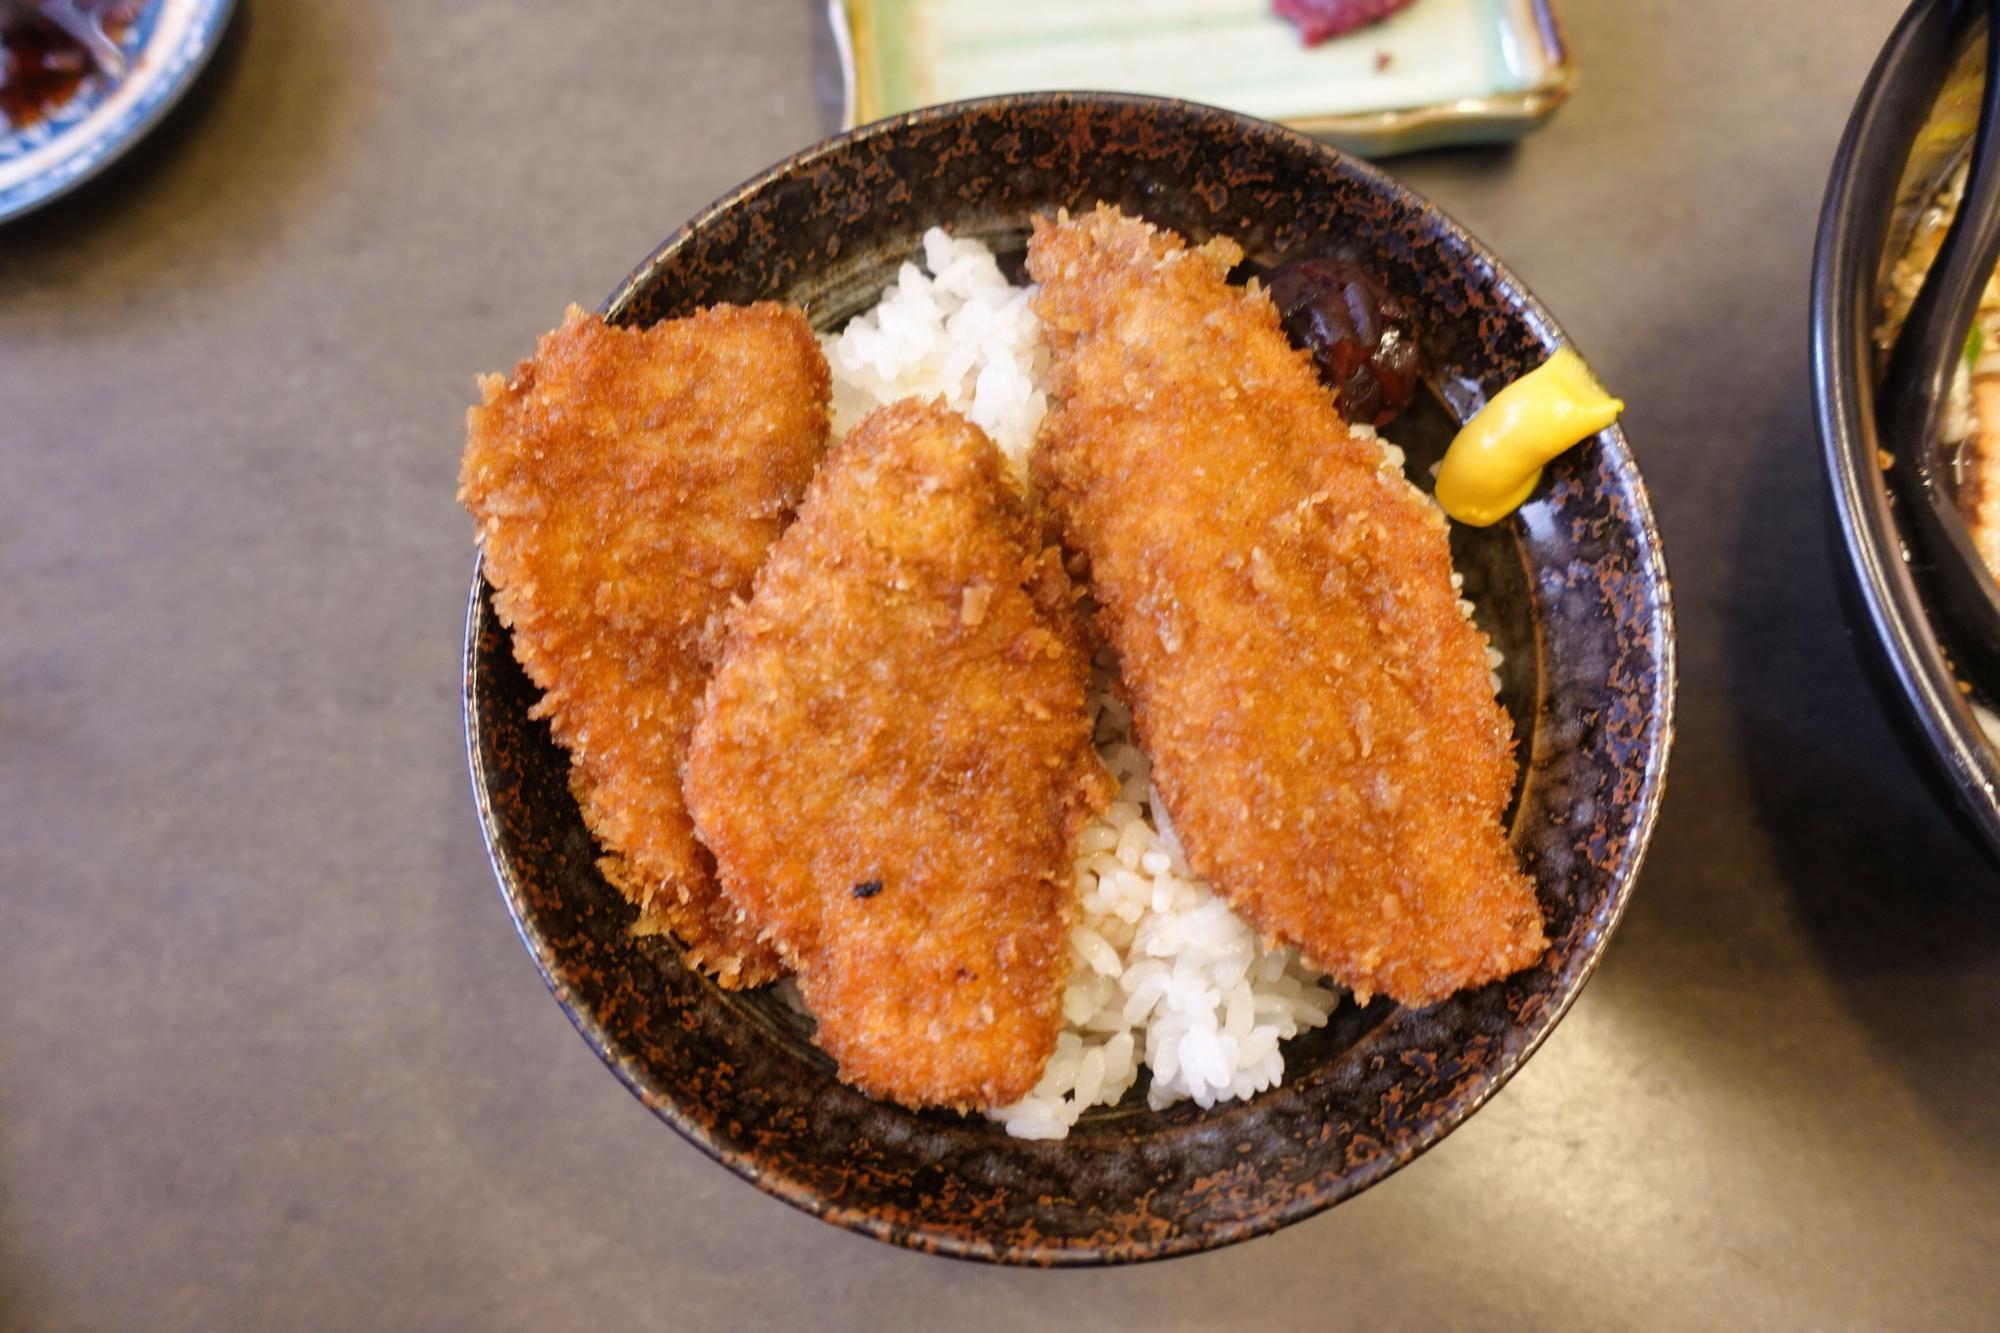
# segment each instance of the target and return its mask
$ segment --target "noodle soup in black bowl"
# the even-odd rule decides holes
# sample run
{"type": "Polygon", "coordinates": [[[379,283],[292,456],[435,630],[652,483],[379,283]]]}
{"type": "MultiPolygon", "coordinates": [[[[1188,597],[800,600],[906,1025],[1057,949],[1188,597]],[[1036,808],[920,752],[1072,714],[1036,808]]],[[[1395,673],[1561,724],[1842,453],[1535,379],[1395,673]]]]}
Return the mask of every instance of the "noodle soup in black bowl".
{"type": "MultiPolygon", "coordinates": [[[[1917,0],[1892,34],[1853,111],[1833,168],[1821,219],[1812,290],[1812,354],[1815,408],[1839,549],[1842,592],[1864,663],[1898,723],[1898,733],[1945,806],[1990,859],[2000,863],[2000,720],[1993,712],[2000,681],[1984,678],[1978,646],[1957,628],[1969,565],[1947,566],[1912,513],[1910,490],[1898,486],[1877,417],[1888,347],[1936,243],[1955,179],[1962,174],[1978,119],[1985,43],[1983,25],[1948,37],[1958,8],[1947,0],[1917,0]]],[[[1935,446],[1952,455],[1951,441],[1935,446]]]]}

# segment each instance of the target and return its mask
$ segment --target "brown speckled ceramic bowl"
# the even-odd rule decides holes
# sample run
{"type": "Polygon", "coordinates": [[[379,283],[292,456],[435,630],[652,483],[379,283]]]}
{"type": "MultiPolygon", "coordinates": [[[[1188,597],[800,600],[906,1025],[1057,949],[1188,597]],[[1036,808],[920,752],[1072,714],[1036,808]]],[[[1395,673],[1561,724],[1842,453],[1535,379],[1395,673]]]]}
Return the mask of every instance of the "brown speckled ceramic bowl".
{"type": "MultiPolygon", "coordinates": [[[[1553,945],[1537,968],[1425,1010],[1345,1005],[1327,1027],[1288,1044],[1284,1085],[1241,1104],[1147,1112],[1140,1086],[1119,1106],[1088,1114],[1064,1143],[1017,1142],[983,1120],[882,1105],[840,1084],[793,1014],[768,993],[727,994],[684,967],[671,941],[629,935],[631,911],[593,868],[597,850],[566,787],[566,758],[528,713],[534,698],[476,575],[469,609],[465,696],[471,772],[493,864],[524,941],[578,1030],[635,1094],[690,1141],[761,1188],[834,1223],[930,1253],[1031,1264],[1103,1264],[1179,1255],[1263,1234],[1352,1196],[1412,1159],[1485,1102],[1545,1038],[1588,978],[1630,894],[1662,795],[1674,694],[1669,593],[1649,504],[1624,436],[1614,427],[1561,459],[1516,518],[1489,531],[1455,530],[1460,569],[1505,660],[1503,698],[1517,724],[1524,773],[1510,821],[1514,845],[1537,883],[1553,945]]],[[[1188,104],[1128,97],[1040,94],[935,108],[866,127],[793,157],[735,191],[669,238],[609,300],[607,319],[643,324],[717,301],[792,300],[828,329],[871,303],[937,222],[1019,258],[1031,214],[1108,200],[1197,238],[1226,231],[1262,260],[1339,250],[1365,259],[1421,316],[1443,399],[1462,408],[1541,362],[1563,338],[1555,323],[1489,252],[1434,208],[1370,167],[1274,125],[1188,104]]],[[[1391,428],[1423,476],[1453,428],[1448,409],[1435,402],[1391,428]]]]}

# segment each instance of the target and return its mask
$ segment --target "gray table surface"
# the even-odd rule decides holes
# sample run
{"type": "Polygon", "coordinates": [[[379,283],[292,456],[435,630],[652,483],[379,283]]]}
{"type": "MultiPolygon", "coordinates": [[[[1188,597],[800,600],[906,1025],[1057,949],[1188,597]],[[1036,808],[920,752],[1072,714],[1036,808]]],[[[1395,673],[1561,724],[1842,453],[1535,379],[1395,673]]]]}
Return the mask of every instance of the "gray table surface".
{"type": "Polygon", "coordinates": [[[660,1126],[576,1039],[515,939],[480,849],[461,758],[458,643],[472,541],[452,491],[473,372],[508,366],[572,299],[594,305],[650,247],[711,196],[833,127],[836,79],[818,2],[402,4],[251,0],[213,74],[167,128],[110,177],[0,235],[0,1325],[10,1328],[927,1327],[1321,1325],[1364,1327],[1992,1326],[2000,1286],[2000,886],[1931,802],[1861,675],[1836,602],[1808,398],[1805,339],[1809,252],[1828,163],[1853,95],[1898,6],[1779,0],[1570,0],[1564,7],[1583,82],[1571,105],[1515,151],[1439,152],[1394,166],[1509,258],[1631,404],[1626,421],[1657,501],[1680,606],[1683,717],[1667,806],[1639,892],[1599,974],[1550,1044],[1493,1104],[1420,1162],[1334,1212],[1233,1250],[1133,1270],[1044,1274],[929,1260],[835,1230],[757,1193],[660,1126]]]}

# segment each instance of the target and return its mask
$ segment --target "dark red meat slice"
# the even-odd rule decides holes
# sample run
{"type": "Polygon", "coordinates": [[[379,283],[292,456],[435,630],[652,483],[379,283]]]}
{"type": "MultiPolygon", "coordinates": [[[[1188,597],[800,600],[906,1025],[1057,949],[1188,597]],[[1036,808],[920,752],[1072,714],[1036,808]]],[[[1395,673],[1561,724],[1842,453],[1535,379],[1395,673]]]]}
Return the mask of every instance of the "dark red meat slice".
{"type": "Polygon", "coordinates": [[[1274,13],[1298,25],[1306,45],[1311,46],[1385,18],[1407,7],[1413,0],[1274,0],[1274,13]]]}

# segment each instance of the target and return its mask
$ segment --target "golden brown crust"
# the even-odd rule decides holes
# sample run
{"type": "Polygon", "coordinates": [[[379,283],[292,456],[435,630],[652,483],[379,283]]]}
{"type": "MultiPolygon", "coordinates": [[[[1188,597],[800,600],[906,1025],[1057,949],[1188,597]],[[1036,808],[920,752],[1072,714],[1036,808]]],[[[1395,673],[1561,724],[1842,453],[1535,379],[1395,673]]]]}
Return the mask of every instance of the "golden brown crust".
{"type": "Polygon", "coordinates": [[[640,909],[640,931],[670,929],[686,943],[688,959],[731,987],[765,984],[780,974],[779,960],[722,898],[707,853],[695,839],[677,776],[724,612],[748,587],[826,449],[830,372],[801,311],[775,303],[744,307],[720,306],[643,330],[613,328],[575,307],[507,381],[484,376],[481,405],[470,409],[459,499],[475,517],[500,620],[512,628],[515,654],[544,695],[536,709],[572,757],[571,785],[587,823],[608,853],[599,863],[607,878],[640,909]]]}
{"type": "Polygon", "coordinates": [[[907,1105],[992,1106],[1018,1100],[1036,1084],[1057,1037],[1074,893],[1070,880],[1075,834],[1111,798],[1110,783],[1092,748],[1086,711],[1089,672],[1074,589],[1008,483],[991,440],[941,405],[908,400],[873,412],[832,452],[735,621],[689,748],[687,798],[729,893],[781,948],[818,1020],[818,1040],[857,1087],[907,1105]]]}
{"type": "Polygon", "coordinates": [[[1036,304],[1055,356],[1057,409],[1045,423],[1031,469],[1088,565],[1102,633],[1116,652],[1159,792],[1193,863],[1256,928],[1291,942],[1350,989],[1421,1005],[1529,966],[1546,948],[1538,906],[1500,827],[1514,776],[1511,729],[1490,688],[1485,640],[1459,613],[1444,520],[1381,460],[1375,442],[1354,437],[1304,355],[1288,346],[1267,296],[1224,281],[1240,252],[1225,240],[1191,251],[1175,236],[1103,207],[1077,219],[1037,223],[1028,268],[1042,288],[1036,304]]]}

